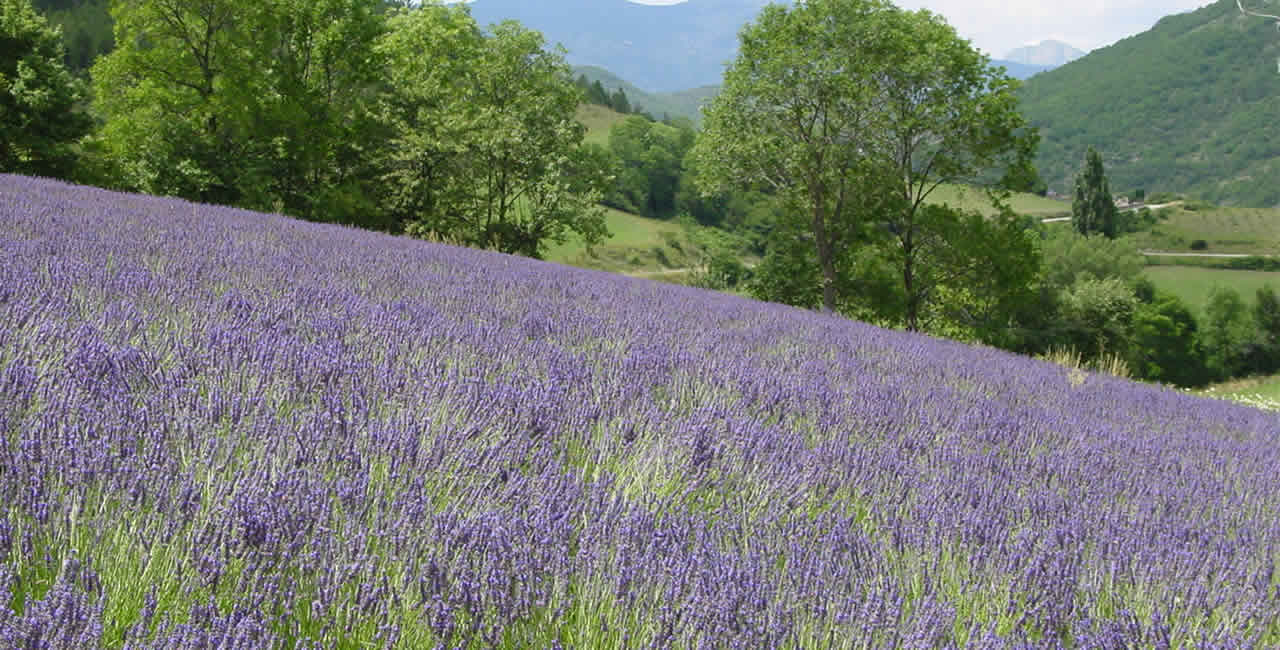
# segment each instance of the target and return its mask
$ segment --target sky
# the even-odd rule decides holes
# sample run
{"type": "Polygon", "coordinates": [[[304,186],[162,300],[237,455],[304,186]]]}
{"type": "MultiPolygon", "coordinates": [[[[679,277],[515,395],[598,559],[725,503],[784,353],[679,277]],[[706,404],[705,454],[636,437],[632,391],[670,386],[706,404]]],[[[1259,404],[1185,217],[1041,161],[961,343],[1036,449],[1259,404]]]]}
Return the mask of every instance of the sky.
{"type": "MultiPolygon", "coordinates": [[[[896,0],[895,4],[908,9],[924,8],[944,16],[960,35],[994,58],[1000,58],[1015,48],[1049,39],[1062,41],[1084,51],[1095,49],[1149,29],[1163,16],[1193,10],[1210,3],[1209,0],[1029,0],[896,0]]],[[[640,4],[663,5],[698,0],[629,0],[640,4]]],[[[1275,0],[1250,0],[1252,5],[1264,7],[1275,0]]]]}

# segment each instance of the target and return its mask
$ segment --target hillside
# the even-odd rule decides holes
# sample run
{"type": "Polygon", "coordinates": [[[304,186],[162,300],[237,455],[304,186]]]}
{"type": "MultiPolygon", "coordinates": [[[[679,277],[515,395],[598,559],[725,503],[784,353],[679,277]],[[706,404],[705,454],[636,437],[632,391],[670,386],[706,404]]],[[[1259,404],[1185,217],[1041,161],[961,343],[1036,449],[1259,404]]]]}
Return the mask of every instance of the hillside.
{"type": "Polygon", "coordinates": [[[633,107],[639,107],[660,121],[666,115],[673,117],[685,117],[697,124],[701,123],[701,106],[712,99],[719,91],[720,85],[713,85],[673,92],[659,93],[648,92],[621,78],[606,69],[595,66],[574,66],[573,71],[574,76],[584,75],[590,82],[598,81],[610,92],[620,89],[624,91],[633,107]]]}
{"type": "Polygon", "coordinates": [[[1271,22],[1241,15],[1234,0],[1221,0],[1199,10],[1162,19],[1151,30],[1094,52],[1070,64],[1032,77],[1022,90],[1023,112],[1042,132],[1039,170],[1052,189],[1067,192],[1090,144],[1103,153],[1112,188],[1122,193],[1138,188],[1154,191],[1186,192],[1219,203],[1261,207],[1280,205],[1280,130],[1275,127],[1280,111],[1280,77],[1275,66],[1280,54],[1280,36],[1271,22]]]}
{"type": "Polygon", "coordinates": [[[699,0],[666,6],[644,5],[621,0],[557,0],[553,2],[531,2],[527,0],[475,0],[469,4],[472,15],[483,25],[513,19],[544,33],[550,42],[565,45],[570,63],[604,68],[650,92],[671,92],[720,83],[726,63],[736,55],[738,30],[756,16],[768,0],[699,0]]]}
{"type": "Polygon", "coordinates": [[[1280,642],[1276,541],[1280,523],[1280,428],[1274,414],[954,343],[710,292],[282,217],[0,175],[0,495],[7,507],[0,524],[0,639],[66,640],[59,648],[539,648],[834,647],[832,640],[858,640],[870,647],[975,648],[1072,647],[1276,647],[1280,642]]]}

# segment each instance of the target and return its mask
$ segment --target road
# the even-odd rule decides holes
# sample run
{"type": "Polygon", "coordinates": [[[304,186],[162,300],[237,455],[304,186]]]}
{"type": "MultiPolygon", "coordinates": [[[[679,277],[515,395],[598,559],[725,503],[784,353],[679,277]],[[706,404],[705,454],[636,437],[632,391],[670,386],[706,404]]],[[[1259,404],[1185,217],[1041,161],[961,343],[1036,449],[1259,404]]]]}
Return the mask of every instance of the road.
{"type": "MultiPolygon", "coordinates": [[[[1161,204],[1146,205],[1132,208],[1125,208],[1124,211],[1134,211],[1143,208],[1154,210],[1183,204],[1183,201],[1174,201],[1161,204]]],[[[1071,220],[1071,217],[1055,217],[1051,218],[1046,218],[1042,219],[1042,223],[1049,223],[1066,222],[1071,220]]]]}
{"type": "Polygon", "coordinates": [[[1237,258],[1260,257],[1269,257],[1264,255],[1247,254],[1209,253],[1191,253],[1173,252],[1151,251],[1145,250],[1140,251],[1142,255],[1149,256],[1172,257],[1188,257],[1211,258],[1237,258]]]}

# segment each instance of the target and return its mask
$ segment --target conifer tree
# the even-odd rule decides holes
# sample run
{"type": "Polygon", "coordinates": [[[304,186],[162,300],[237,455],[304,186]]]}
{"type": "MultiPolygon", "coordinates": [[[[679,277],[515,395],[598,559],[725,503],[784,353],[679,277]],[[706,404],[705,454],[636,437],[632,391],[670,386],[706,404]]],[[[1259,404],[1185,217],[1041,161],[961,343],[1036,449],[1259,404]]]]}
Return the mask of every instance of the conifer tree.
{"type": "Polygon", "coordinates": [[[1113,239],[1119,234],[1117,209],[1109,189],[1109,184],[1104,172],[1101,156],[1094,148],[1090,147],[1086,155],[1085,168],[1076,176],[1074,195],[1072,206],[1072,223],[1076,230],[1084,235],[1100,233],[1109,238],[1113,239]]]}
{"type": "Polygon", "coordinates": [[[33,8],[29,0],[0,0],[0,172],[63,177],[69,174],[75,161],[74,143],[89,131],[92,125],[90,118],[75,107],[82,97],[81,85],[64,66],[64,48],[60,32],[33,8]]]}

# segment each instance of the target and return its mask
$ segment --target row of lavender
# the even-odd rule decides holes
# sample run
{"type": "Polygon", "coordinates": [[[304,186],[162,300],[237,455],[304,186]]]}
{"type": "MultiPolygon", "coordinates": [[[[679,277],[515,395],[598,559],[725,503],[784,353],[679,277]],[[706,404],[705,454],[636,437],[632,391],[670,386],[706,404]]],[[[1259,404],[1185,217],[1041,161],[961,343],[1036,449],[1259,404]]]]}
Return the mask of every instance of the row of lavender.
{"type": "Polygon", "coordinates": [[[861,647],[1264,647],[1280,644],[1280,426],[1274,414],[1093,375],[1079,387],[1054,365],[727,296],[265,215],[0,176],[0,436],[0,646],[20,648],[861,647]]]}

